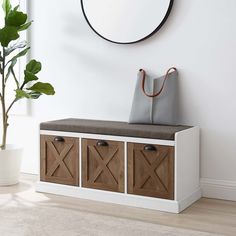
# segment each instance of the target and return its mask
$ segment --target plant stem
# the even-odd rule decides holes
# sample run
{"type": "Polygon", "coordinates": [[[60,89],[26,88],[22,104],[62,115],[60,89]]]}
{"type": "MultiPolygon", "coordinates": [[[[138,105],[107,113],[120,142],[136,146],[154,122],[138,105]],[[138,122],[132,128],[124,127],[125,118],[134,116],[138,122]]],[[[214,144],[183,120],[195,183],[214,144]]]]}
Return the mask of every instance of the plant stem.
{"type": "Polygon", "coordinates": [[[7,118],[8,118],[8,114],[10,110],[14,104],[17,100],[18,99],[14,99],[10,105],[9,106],[7,110],[6,111],[7,118]]]}
{"type": "Polygon", "coordinates": [[[3,53],[2,70],[2,94],[1,98],[2,110],[2,129],[3,127],[2,140],[1,149],[5,149],[6,145],[7,130],[8,124],[8,115],[6,113],[5,93],[5,65],[5,50],[3,46],[3,53]]]}

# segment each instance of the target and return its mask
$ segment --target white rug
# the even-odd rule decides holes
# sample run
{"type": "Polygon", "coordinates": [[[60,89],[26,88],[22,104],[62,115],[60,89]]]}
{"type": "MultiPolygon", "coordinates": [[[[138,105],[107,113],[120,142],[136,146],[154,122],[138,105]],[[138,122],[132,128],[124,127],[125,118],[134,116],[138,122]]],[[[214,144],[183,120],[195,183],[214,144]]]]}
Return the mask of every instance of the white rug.
{"type": "MultiPolygon", "coordinates": [[[[25,180],[18,185],[10,187],[0,187],[0,236],[127,236],[186,236],[211,236],[215,234],[160,225],[139,220],[117,217],[114,211],[122,211],[126,208],[119,206],[120,207],[104,204],[99,204],[95,202],[69,198],[65,198],[53,195],[47,195],[35,192],[32,181],[25,180]]],[[[133,209],[133,214],[138,214],[137,210],[133,209]]]]}
{"type": "Polygon", "coordinates": [[[80,211],[72,209],[66,209],[55,206],[49,206],[36,205],[32,206],[20,206],[0,207],[0,235],[3,236],[75,236],[83,235],[88,236],[120,236],[124,235],[133,236],[150,236],[154,235],[167,236],[182,236],[186,235],[191,236],[209,236],[214,234],[202,232],[182,229],[164,226],[138,221],[113,217],[80,211]]]}

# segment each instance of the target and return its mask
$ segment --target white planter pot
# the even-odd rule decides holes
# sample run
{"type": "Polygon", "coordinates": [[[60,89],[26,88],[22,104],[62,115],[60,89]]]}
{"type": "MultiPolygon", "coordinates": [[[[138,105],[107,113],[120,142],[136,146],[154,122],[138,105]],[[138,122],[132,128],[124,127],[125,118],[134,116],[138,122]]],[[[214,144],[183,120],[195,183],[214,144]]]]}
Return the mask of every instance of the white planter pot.
{"type": "Polygon", "coordinates": [[[23,148],[18,147],[15,145],[7,145],[5,150],[0,150],[0,186],[5,186],[17,184],[19,181],[19,179],[21,164],[23,153],[23,148]]]}

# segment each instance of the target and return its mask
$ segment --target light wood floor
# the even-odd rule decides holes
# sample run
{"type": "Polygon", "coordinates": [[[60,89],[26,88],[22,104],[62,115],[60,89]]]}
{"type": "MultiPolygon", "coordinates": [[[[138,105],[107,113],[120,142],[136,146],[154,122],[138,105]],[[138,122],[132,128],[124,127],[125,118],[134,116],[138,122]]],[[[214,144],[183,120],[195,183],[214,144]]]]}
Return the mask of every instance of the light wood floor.
{"type": "Polygon", "coordinates": [[[62,205],[63,207],[76,209],[88,212],[94,212],[98,214],[103,214],[112,216],[132,219],[154,223],[163,225],[196,230],[219,234],[236,236],[236,202],[218,200],[214,199],[209,199],[203,198],[184,211],[180,214],[174,214],[142,209],[111,204],[102,203],[91,201],[47,194],[34,193],[34,184],[37,180],[37,177],[32,175],[22,175],[21,179],[21,183],[12,187],[8,187],[0,188],[0,201],[1,199],[1,194],[13,194],[24,192],[24,196],[27,198],[28,193],[28,198],[34,200],[38,197],[45,197],[46,201],[62,205]]]}

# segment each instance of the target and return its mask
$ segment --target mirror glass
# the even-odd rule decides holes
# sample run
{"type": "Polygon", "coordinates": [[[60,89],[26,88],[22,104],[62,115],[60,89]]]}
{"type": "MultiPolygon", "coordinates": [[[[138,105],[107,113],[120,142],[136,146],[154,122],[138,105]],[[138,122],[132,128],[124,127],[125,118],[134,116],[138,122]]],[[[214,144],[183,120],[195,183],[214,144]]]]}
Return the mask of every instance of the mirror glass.
{"type": "Polygon", "coordinates": [[[81,4],[84,15],[87,21],[90,26],[98,35],[107,40],[116,43],[120,43],[125,44],[138,42],[145,39],[149,37],[159,30],[166,20],[171,10],[173,4],[173,0],[81,0],[81,4]]]}

